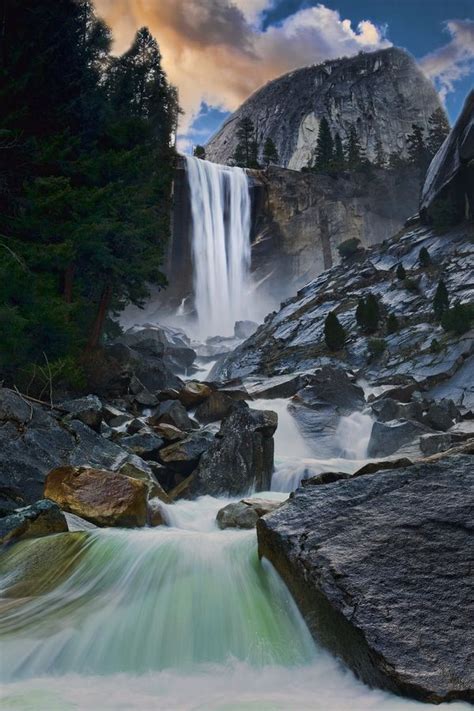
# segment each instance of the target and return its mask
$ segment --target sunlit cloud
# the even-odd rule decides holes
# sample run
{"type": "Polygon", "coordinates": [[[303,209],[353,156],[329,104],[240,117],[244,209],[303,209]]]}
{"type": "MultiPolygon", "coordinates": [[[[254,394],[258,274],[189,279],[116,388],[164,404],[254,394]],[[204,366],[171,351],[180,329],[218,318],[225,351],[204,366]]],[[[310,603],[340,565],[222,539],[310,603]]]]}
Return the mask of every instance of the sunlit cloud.
{"type": "Polygon", "coordinates": [[[451,20],[446,23],[446,28],[451,36],[451,42],[428,54],[420,60],[420,65],[426,76],[432,80],[438,86],[441,99],[445,99],[447,94],[453,91],[455,82],[474,71],[474,20],[451,20]]]}

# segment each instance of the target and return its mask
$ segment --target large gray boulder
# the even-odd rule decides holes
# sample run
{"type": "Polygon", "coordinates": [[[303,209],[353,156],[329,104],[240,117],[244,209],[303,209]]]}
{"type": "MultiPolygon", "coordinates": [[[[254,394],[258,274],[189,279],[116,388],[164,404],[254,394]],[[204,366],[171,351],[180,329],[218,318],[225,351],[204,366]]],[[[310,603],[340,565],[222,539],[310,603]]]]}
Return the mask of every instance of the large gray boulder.
{"type": "Polygon", "coordinates": [[[217,524],[220,529],[234,528],[247,529],[255,528],[257,520],[262,516],[272,512],[281,506],[281,502],[256,498],[249,498],[236,502],[231,502],[218,511],[216,518],[217,524]]]}
{"type": "Polygon", "coordinates": [[[420,463],[407,469],[393,470],[323,485],[300,488],[286,504],[257,523],[260,555],[269,559],[286,582],[315,637],[349,665],[354,672],[368,684],[434,703],[458,699],[474,702],[474,653],[472,620],[474,616],[474,591],[472,535],[473,528],[474,474],[471,455],[458,455],[430,463],[420,463]]]}
{"type": "Polygon", "coordinates": [[[450,202],[453,215],[459,219],[474,215],[474,89],[467,97],[463,108],[450,134],[442,145],[430,164],[422,191],[420,206],[420,211],[423,217],[429,221],[432,216],[437,204],[444,200],[450,202]]]}
{"type": "Polygon", "coordinates": [[[274,444],[273,437],[278,421],[277,413],[270,411],[252,410],[243,400],[235,403],[231,412],[223,421],[215,441],[202,456],[197,467],[193,483],[194,494],[209,494],[214,496],[247,494],[254,489],[256,491],[269,490],[273,468],[274,444]]]}
{"type": "Polygon", "coordinates": [[[368,457],[372,458],[389,456],[405,447],[418,441],[422,435],[433,432],[430,428],[416,421],[407,420],[398,422],[375,422],[372,429],[368,447],[368,457]]]}
{"type": "Polygon", "coordinates": [[[174,372],[185,372],[193,363],[196,357],[195,351],[190,347],[188,337],[182,332],[168,327],[148,324],[142,326],[135,326],[129,329],[119,338],[118,342],[122,343],[150,358],[162,358],[165,365],[174,372]]]}

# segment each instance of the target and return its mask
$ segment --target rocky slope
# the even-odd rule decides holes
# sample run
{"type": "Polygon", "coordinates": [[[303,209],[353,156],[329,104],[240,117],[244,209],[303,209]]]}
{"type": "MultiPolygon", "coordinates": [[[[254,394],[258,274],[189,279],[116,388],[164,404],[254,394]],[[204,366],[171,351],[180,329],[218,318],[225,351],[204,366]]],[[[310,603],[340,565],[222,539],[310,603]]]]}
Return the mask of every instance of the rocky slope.
{"type": "Polygon", "coordinates": [[[274,80],[253,94],[224,124],[206,145],[206,154],[209,160],[220,163],[228,163],[237,147],[236,128],[241,117],[250,117],[257,129],[261,146],[267,137],[272,137],[278,151],[281,165],[298,170],[310,164],[316,143],[320,118],[325,115],[333,133],[339,132],[343,141],[347,138],[350,126],[355,125],[369,157],[374,157],[375,141],[380,140],[386,152],[406,156],[406,135],[411,132],[412,123],[417,122],[426,130],[429,117],[440,105],[435,89],[418,68],[413,58],[401,49],[391,48],[371,53],[361,53],[355,57],[332,60],[320,65],[302,68],[274,80]]]}
{"type": "Polygon", "coordinates": [[[314,635],[343,660],[367,683],[434,703],[457,699],[474,700],[474,652],[471,620],[474,613],[474,581],[470,571],[474,562],[470,540],[473,519],[474,479],[472,455],[466,454],[435,462],[319,485],[309,485],[298,490],[288,503],[257,522],[260,553],[272,562],[291,590],[314,635]]]}

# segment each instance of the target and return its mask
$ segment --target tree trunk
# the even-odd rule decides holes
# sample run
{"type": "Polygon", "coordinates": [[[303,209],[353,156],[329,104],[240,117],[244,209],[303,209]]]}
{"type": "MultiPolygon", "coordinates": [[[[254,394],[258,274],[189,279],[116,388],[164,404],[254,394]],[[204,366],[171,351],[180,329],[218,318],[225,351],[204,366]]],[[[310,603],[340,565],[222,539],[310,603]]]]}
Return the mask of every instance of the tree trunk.
{"type": "Polygon", "coordinates": [[[73,285],[74,271],[74,265],[70,263],[67,267],[64,273],[64,298],[67,304],[72,303],[73,285]]]}
{"type": "Polygon", "coordinates": [[[112,295],[112,287],[108,285],[103,288],[96,316],[86,348],[88,351],[96,349],[100,342],[108,309],[112,295]]]}

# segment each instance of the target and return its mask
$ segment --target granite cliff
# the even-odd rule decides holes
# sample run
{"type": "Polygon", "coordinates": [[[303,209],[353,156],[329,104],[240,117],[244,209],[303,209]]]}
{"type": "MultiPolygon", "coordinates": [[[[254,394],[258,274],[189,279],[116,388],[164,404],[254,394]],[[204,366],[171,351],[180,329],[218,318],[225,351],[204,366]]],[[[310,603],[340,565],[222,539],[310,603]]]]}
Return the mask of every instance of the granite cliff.
{"type": "Polygon", "coordinates": [[[332,132],[339,132],[343,141],[347,139],[350,127],[354,125],[369,159],[374,157],[377,139],[387,154],[395,153],[404,158],[407,154],[407,136],[415,122],[427,129],[430,115],[441,106],[434,87],[417,66],[415,60],[402,49],[391,48],[371,53],[361,53],[354,57],[328,61],[323,64],[302,68],[271,81],[248,98],[227,120],[205,147],[208,160],[225,164],[230,161],[237,145],[236,128],[240,119],[249,116],[257,130],[261,146],[267,137],[271,137],[277,148],[281,165],[297,170],[310,164],[316,143],[320,118],[326,115],[332,132]]]}

